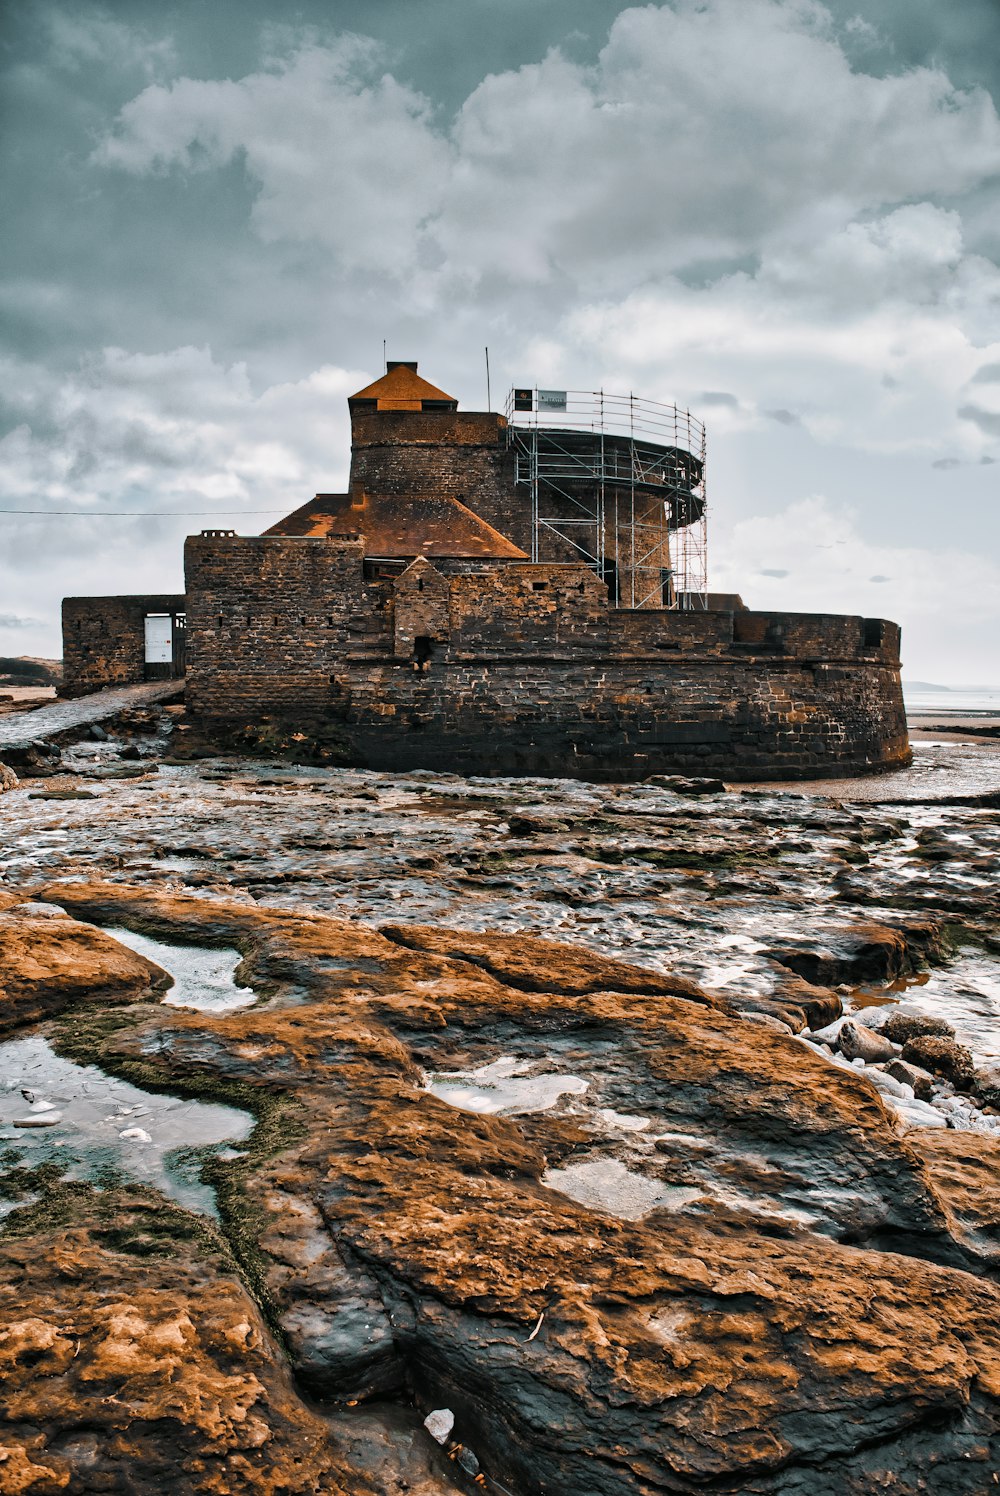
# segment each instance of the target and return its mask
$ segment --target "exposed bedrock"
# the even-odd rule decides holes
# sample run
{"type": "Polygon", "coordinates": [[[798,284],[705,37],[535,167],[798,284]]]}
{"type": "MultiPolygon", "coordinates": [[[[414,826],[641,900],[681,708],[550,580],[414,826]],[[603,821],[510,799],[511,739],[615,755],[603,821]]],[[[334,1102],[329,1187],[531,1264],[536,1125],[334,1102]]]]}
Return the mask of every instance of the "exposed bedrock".
{"type": "MultiPolygon", "coordinates": [[[[540,939],[349,922],[108,885],[52,884],[40,894],[81,918],[242,949],[240,977],[268,995],[262,1005],[220,1015],[156,1006],[77,1005],[68,988],[48,1029],[55,1046],[155,1087],[239,1100],[262,1118],[245,1158],[213,1166],[230,1264],[197,1234],[168,1266],[190,1322],[195,1372],[183,1388],[181,1340],[141,1386],[151,1450],[169,1422],[188,1463],[171,1464],[173,1490],[337,1490],[353,1454],[335,1422],[317,1443],[317,1414],[282,1378],[276,1332],[300,1387],[334,1413],[353,1400],[394,1398],[455,1411],[455,1439],[472,1448],[488,1477],[522,1496],[648,1496],[660,1492],[985,1492],[1000,1461],[1000,1291],[995,1283],[1000,1145],[985,1136],[900,1133],[864,1076],[835,1068],[785,1032],[744,1018],[690,983],[540,939]],[[577,1078],[571,1102],[519,1116],[461,1111],[424,1088],[428,1073],[471,1075],[508,1055],[528,1074],[577,1078]],[[255,1454],[226,1428],[205,1431],[196,1386],[203,1375],[254,1378],[261,1391],[239,1393],[255,1454]],[[580,1203],[554,1186],[583,1166],[656,1194],[644,1211],[580,1203]],[[243,1456],[276,1471],[290,1439],[301,1464],[286,1486],[240,1475],[243,1456]],[[218,1352],[217,1316],[231,1310],[251,1349],[218,1352]]],[[[65,1373],[61,1406],[40,1374],[2,1432],[16,1459],[71,1474],[51,1489],[90,1490],[88,1469],[118,1469],[147,1426],[125,1436],[105,1410],[91,1417],[92,1390],[83,1369],[65,1373]],[[76,1445],[60,1433],[70,1412],[88,1432],[76,1445]]],[[[88,1205],[68,1199],[65,1216],[6,1253],[23,1282],[26,1249],[41,1276],[34,1313],[53,1346],[78,1310],[91,1356],[92,1277],[104,1284],[88,1205]],[[76,1230],[85,1266],[62,1279],[63,1233],[76,1230]]],[[[113,1410],[137,1397],[124,1362],[97,1385],[113,1410]]],[[[115,1291],[143,1305],[138,1279],[125,1275],[115,1291]]]]}

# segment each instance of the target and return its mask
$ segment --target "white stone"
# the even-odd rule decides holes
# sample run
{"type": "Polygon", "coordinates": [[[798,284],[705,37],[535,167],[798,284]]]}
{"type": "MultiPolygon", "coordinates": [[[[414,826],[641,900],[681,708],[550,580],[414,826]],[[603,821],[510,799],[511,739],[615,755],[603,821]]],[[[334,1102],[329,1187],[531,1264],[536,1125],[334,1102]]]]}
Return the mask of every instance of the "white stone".
{"type": "Polygon", "coordinates": [[[454,1427],[455,1417],[451,1409],[445,1408],[432,1411],[424,1420],[424,1426],[432,1437],[442,1446],[446,1444],[454,1427]]]}

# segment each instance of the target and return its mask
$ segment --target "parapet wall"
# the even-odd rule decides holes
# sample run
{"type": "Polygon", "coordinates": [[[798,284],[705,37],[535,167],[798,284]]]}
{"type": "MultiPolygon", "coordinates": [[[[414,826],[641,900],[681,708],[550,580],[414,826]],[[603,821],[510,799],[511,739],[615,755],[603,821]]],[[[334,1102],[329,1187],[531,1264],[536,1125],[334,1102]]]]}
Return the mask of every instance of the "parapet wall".
{"type": "Polygon", "coordinates": [[[273,714],[308,731],[336,723],[347,760],[379,768],[429,767],[498,774],[535,773],[624,780],[672,770],[719,773],[728,778],[794,778],[899,767],[909,756],[899,676],[899,630],[887,621],[828,614],[627,612],[608,609],[607,588],[584,566],[518,564],[443,578],[424,560],[397,578],[364,578],[363,542],[270,537],[189,539],[186,550],[189,605],[188,706],[206,726],[235,726],[273,714]]]}
{"type": "Polygon", "coordinates": [[[135,684],[147,679],[145,659],[145,618],[147,614],[168,614],[174,617],[185,612],[185,599],[182,594],[65,598],[62,607],[64,677],[59,693],[66,697],[77,697],[105,688],[135,684]]]}

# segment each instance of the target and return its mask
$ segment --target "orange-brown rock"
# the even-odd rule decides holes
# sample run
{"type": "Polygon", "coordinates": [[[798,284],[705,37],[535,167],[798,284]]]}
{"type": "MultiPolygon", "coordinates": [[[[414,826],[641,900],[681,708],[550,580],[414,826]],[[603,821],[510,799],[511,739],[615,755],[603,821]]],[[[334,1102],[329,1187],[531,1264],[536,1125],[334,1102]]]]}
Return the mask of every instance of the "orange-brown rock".
{"type": "MultiPolygon", "coordinates": [[[[940,1191],[911,1134],[903,1137],[862,1075],[835,1069],[798,1041],[715,1005],[693,986],[546,942],[395,926],[379,934],[352,922],[91,885],[58,885],[58,898],[76,912],[244,949],[244,971],[272,993],[266,1006],[218,1016],[144,1006],[102,1040],[101,1064],[189,1094],[227,1089],[285,1109],[294,1126],[217,1172],[227,1227],[306,1387],[327,1400],[410,1395],[421,1413],[445,1405],[456,1412],[455,1437],[474,1449],[489,1478],[521,1496],[637,1496],[704,1490],[817,1496],[845,1492],[980,1496],[1000,1466],[1000,1289],[975,1272],[987,1264],[952,1187],[940,1191]],[[585,1078],[571,1115],[504,1116],[462,1111],[422,1089],[427,1071],[474,1071],[504,1054],[535,1071],[585,1078]],[[635,1220],[566,1198],[547,1169],[584,1162],[625,1170],[660,1193],[635,1220]]],[[[22,1419],[43,1437],[21,1443],[24,1459],[55,1470],[52,1428],[42,1402],[22,1419]]],[[[198,1295],[188,1294],[197,1345],[211,1345],[214,1307],[198,1295]]],[[[56,1043],[78,1054],[92,1032],[71,1013],[53,1031],[56,1043]]],[[[182,1406],[182,1448],[203,1439],[200,1407],[182,1406]]],[[[170,1378],[149,1399],[170,1419],[170,1378]]],[[[247,1353],[259,1384],[271,1385],[247,1353]]]]}
{"type": "Polygon", "coordinates": [[[67,918],[54,918],[18,912],[19,900],[10,900],[0,910],[0,1032],[46,1017],[73,1004],[91,1001],[126,1003],[167,986],[170,980],[160,968],[92,926],[67,918]]]}
{"type": "Polygon", "coordinates": [[[389,938],[414,949],[454,958],[482,967],[510,987],[532,992],[556,991],[566,994],[582,995],[600,991],[616,991],[652,995],[681,996],[713,1006],[713,1000],[693,982],[604,957],[585,948],[524,935],[504,936],[416,925],[388,925],[382,930],[389,938]]]}
{"type": "Polygon", "coordinates": [[[23,1230],[5,1242],[0,1259],[0,1369],[4,1390],[0,1420],[0,1490],[44,1496],[57,1492],[109,1491],[281,1496],[323,1492],[335,1496],[373,1496],[406,1488],[442,1494],[451,1482],[420,1481],[418,1468],[396,1467],[399,1484],[370,1478],[359,1458],[369,1453],[355,1431],[337,1428],[303,1404],[279,1349],[225,1250],[214,1250],[210,1234],[182,1212],[162,1210],[141,1194],[78,1194],[73,1225],[23,1230]]]}

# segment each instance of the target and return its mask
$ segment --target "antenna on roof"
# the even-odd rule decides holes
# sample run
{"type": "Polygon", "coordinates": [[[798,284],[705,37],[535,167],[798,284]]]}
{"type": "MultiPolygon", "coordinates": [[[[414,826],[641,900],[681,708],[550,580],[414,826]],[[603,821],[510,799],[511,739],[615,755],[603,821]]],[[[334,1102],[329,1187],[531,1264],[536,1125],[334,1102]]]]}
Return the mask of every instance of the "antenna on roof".
{"type": "Polygon", "coordinates": [[[487,398],[487,411],[491,410],[490,380],[489,357],[488,345],[485,349],[487,398]]]}
{"type": "Polygon", "coordinates": [[[386,339],[383,339],[383,365],[384,373],[387,372],[388,364],[387,366],[386,347],[386,339]]]}

